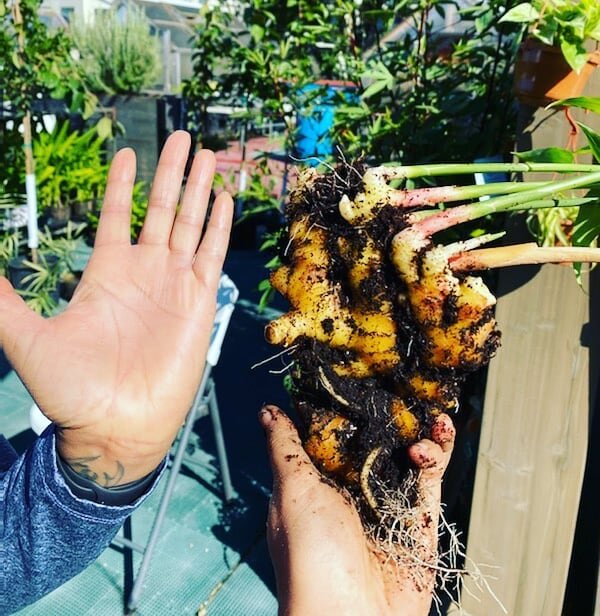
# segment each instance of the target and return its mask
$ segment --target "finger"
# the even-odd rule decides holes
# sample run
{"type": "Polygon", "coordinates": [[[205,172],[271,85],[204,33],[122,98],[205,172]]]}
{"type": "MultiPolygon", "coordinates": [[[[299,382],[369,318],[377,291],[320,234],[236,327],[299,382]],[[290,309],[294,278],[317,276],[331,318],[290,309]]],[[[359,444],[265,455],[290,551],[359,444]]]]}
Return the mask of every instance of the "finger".
{"type": "Polygon", "coordinates": [[[117,152],[111,164],[108,176],[105,194],[98,225],[95,241],[95,246],[122,244],[130,244],[131,206],[132,193],[136,172],[136,159],[135,152],[128,147],[117,152]]]}
{"type": "Polygon", "coordinates": [[[431,434],[432,440],[440,446],[446,455],[445,459],[447,467],[454,445],[456,433],[456,430],[450,417],[445,414],[440,414],[436,419],[432,427],[431,434]]]}
{"type": "Polygon", "coordinates": [[[304,450],[296,428],[291,420],[277,406],[269,405],[263,408],[259,414],[259,420],[266,434],[269,456],[274,478],[276,484],[283,483],[292,476],[297,476],[299,472],[310,472],[314,470],[312,463],[304,450]]]}
{"type": "Polygon", "coordinates": [[[30,353],[40,332],[46,325],[46,321],[28,307],[22,298],[16,293],[8,280],[0,276],[0,345],[9,360],[16,370],[21,373],[23,368],[30,357],[30,353]]]}
{"type": "Polygon", "coordinates": [[[208,224],[194,260],[193,268],[197,277],[202,277],[207,284],[216,288],[226,254],[231,230],[233,211],[233,202],[231,196],[226,192],[222,192],[216,198],[208,224]]]}
{"type": "Polygon", "coordinates": [[[195,155],[186,185],[181,207],[175,219],[169,244],[172,251],[182,253],[191,257],[196,251],[200,240],[203,225],[210,196],[216,165],[215,155],[210,150],[202,150],[195,155]]]}
{"type": "Polygon", "coordinates": [[[139,239],[139,243],[150,244],[167,244],[171,233],[181,189],[182,182],[191,142],[190,135],[184,131],[177,131],[169,136],[162,150],[153,181],[148,203],[148,209],[139,239]]]}
{"type": "Polygon", "coordinates": [[[442,414],[436,418],[431,430],[431,440],[427,439],[423,439],[409,448],[408,452],[411,459],[420,471],[421,480],[431,480],[435,483],[441,479],[449,463],[454,444],[455,434],[455,429],[449,415],[442,414]]]}

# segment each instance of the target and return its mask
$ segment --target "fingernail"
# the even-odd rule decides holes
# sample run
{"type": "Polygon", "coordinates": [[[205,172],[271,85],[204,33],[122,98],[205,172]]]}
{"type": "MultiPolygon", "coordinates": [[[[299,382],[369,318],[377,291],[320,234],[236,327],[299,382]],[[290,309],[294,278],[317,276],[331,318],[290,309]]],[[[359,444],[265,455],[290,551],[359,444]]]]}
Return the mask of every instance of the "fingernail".
{"type": "Polygon", "coordinates": [[[455,429],[450,419],[448,418],[441,417],[436,420],[436,422],[432,428],[432,435],[435,441],[440,444],[449,442],[453,440],[455,436],[455,429]]]}
{"type": "Polygon", "coordinates": [[[273,420],[272,406],[266,405],[259,411],[259,420],[263,428],[267,428],[273,420]]]}
{"type": "Polygon", "coordinates": [[[417,454],[422,456],[426,454],[427,450],[427,448],[421,443],[420,442],[416,442],[410,446],[411,451],[415,454],[417,454]]]}

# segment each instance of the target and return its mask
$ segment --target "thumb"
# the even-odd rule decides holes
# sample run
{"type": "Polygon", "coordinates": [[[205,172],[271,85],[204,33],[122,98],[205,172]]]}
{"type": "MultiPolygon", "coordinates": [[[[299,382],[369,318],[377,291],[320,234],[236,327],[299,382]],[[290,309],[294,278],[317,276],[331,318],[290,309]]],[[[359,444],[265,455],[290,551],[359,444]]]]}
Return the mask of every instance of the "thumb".
{"type": "Polygon", "coordinates": [[[17,370],[31,352],[31,348],[40,329],[45,324],[45,320],[30,309],[22,298],[17,294],[8,280],[0,275],[0,344],[7,357],[17,370]]]}
{"type": "Polygon", "coordinates": [[[304,450],[296,428],[293,423],[285,413],[277,407],[272,405],[267,405],[259,412],[259,420],[266,434],[269,455],[275,483],[283,483],[293,475],[297,476],[298,472],[314,470],[312,463],[304,450]]]}

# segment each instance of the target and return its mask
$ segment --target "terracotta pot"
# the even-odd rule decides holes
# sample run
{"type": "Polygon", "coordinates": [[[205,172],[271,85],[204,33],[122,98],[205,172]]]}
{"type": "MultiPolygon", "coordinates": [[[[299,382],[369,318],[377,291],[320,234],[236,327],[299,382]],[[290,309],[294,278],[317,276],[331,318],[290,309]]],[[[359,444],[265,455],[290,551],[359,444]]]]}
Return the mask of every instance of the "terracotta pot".
{"type": "Polygon", "coordinates": [[[518,100],[532,106],[545,106],[554,101],[580,95],[593,71],[600,62],[600,52],[596,51],[591,53],[587,63],[579,73],[574,72],[564,58],[560,48],[546,45],[535,39],[526,39],[521,47],[515,71],[514,91],[518,100]]]}

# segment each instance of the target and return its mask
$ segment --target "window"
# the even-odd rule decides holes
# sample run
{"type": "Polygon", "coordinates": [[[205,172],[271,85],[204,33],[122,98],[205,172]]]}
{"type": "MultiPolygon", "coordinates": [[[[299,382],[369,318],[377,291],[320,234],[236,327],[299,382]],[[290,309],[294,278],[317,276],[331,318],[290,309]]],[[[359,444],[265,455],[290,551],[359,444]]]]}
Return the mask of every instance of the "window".
{"type": "Polygon", "coordinates": [[[60,12],[61,15],[66,22],[69,23],[71,22],[74,15],[75,11],[74,7],[61,7],[60,12]]]}

